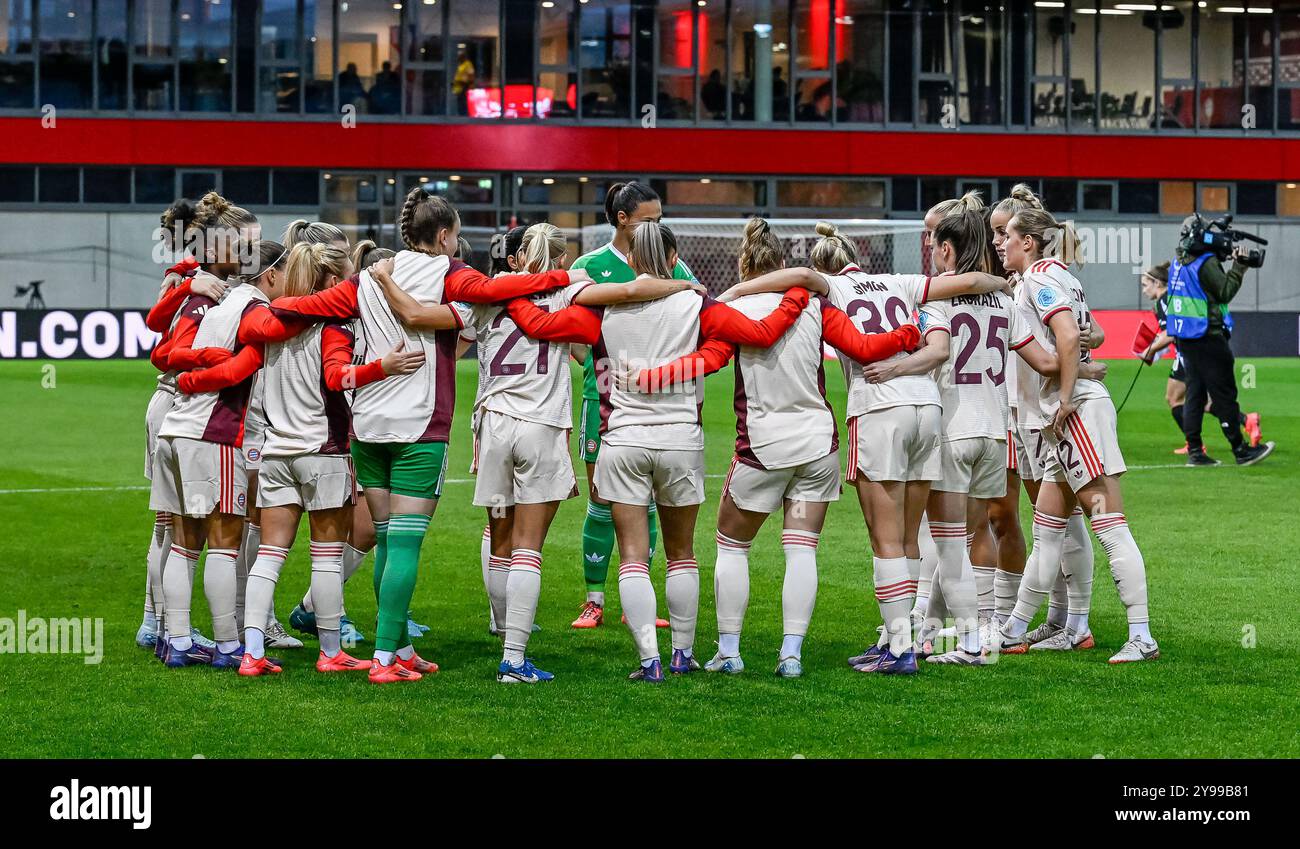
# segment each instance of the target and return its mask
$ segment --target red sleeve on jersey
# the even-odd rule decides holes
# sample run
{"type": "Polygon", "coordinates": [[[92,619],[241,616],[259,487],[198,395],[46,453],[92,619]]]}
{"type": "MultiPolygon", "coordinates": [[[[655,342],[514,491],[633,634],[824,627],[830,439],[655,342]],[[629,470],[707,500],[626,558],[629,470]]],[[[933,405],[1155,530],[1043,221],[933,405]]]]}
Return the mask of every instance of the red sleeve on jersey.
{"type": "Polygon", "coordinates": [[[258,303],[257,307],[246,312],[241,319],[237,337],[239,342],[246,344],[254,342],[281,342],[293,337],[302,331],[310,322],[302,319],[282,318],[266,305],[258,303]]]}
{"type": "Polygon", "coordinates": [[[191,281],[185,280],[162,295],[154,307],[150,310],[145,319],[146,325],[149,329],[160,333],[164,332],[169,328],[176,313],[181,307],[189,296],[191,291],[191,281]]]}
{"type": "Polygon", "coordinates": [[[731,358],[735,351],[735,346],[731,343],[716,338],[705,340],[699,349],[664,365],[642,370],[637,377],[639,391],[648,393],[662,390],[675,384],[704,377],[721,369],[731,358]]]}
{"type": "Polygon", "coordinates": [[[218,365],[184,373],[178,377],[178,386],[181,391],[187,394],[218,391],[227,387],[237,385],[250,377],[261,367],[263,360],[263,347],[259,344],[253,344],[244,347],[236,354],[218,365]]]}
{"type": "Polygon", "coordinates": [[[492,303],[520,297],[524,297],[568,285],[569,280],[568,271],[558,270],[533,274],[514,274],[491,278],[458,260],[453,260],[444,282],[445,300],[472,303],[492,303]]]}
{"type": "Polygon", "coordinates": [[[167,269],[166,274],[176,274],[182,277],[188,277],[194,275],[199,269],[199,263],[195,257],[187,256],[171,267],[167,269]]]}
{"type": "Polygon", "coordinates": [[[304,296],[282,297],[274,300],[271,305],[276,314],[287,318],[300,317],[313,320],[333,318],[338,319],[351,319],[359,317],[358,300],[359,274],[353,276],[323,291],[304,296]]]}
{"type": "Polygon", "coordinates": [[[869,334],[860,332],[846,314],[826,301],[822,301],[823,335],[827,342],[861,364],[865,364],[887,358],[901,352],[914,350],[919,344],[922,337],[916,325],[908,324],[886,333],[869,334]]]}
{"type": "Polygon", "coordinates": [[[353,366],[351,362],[355,337],[350,331],[337,325],[328,325],[323,329],[321,338],[323,375],[327,388],[334,391],[359,388],[382,379],[386,376],[379,359],[360,366],[353,366]]]}
{"type": "Polygon", "coordinates": [[[586,306],[574,305],[555,312],[548,312],[526,298],[516,298],[509,303],[507,308],[511,318],[524,333],[533,339],[556,342],[574,342],[592,345],[599,339],[601,328],[601,312],[586,306]]]}
{"type": "Polygon", "coordinates": [[[808,292],[801,287],[794,287],[787,292],[776,309],[762,320],[754,320],[734,308],[706,296],[699,316],[701,331],[706,338],[715,338],[730,342],[761,347],[770,347],[790,328],[808,303],[808,292]]]}

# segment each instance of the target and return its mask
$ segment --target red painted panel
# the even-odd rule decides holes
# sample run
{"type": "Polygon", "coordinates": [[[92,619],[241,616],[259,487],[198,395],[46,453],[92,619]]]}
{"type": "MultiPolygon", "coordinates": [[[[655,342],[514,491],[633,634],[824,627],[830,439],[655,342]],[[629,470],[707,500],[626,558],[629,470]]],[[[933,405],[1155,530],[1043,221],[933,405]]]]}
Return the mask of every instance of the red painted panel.
{"type": "Polygon", "coordinates": [[[0,159],[2,163],[246,166],[619,173],[886,175],[895,174],[982,176],[1010,174],[1068,178],[1090,177],[1300,181],[1300,141],[1280,138],[1172,137],[1021,133],[874,131],[820,131],[791,129],[586,127],[525,122],[457,123],[368,123],[362,115],[358,126],[349,130],[334,122],[300,121],[169,120],[144,118],[60,118],[55,129],[44,129],[38,118],[0,118],[0,159]]]}

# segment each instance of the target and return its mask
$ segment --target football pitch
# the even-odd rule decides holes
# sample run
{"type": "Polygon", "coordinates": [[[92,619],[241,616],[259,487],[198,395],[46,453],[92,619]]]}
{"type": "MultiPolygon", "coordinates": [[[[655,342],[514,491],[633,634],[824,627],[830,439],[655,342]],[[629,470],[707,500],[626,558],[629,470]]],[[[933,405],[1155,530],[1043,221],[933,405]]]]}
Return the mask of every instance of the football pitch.
{"type": "MultiPolygon", "coordinates": [[[[1171,452],[1180,443],[1162,398],[1167,364],[1146,370],[1118,422],[1129,473],[1123,479],[1126,513],[1147,563],[1153,625],[1163,655],[1160,661],[1112,668],[1105,661],[1126,637],[1123,615],[1099,543],[1091,622],[1099,647],[1089,652],[1008,657],[989,668],[924,668],[911,679],[858,674],[843,662],[865,646],[879,620],[872,589],[868,538],[855,495],[848,491],[831,509],[819,551],[820,590],[798,681],[772,675],[781,638],[779,516],[768,521],[751,554],[751,599],[741,649],[748,668],[738,677],[694,673],[653,688],[625,680],[638,661],[620,617],[613,568],[605,626],[592,632],[568,628],[583,599],[580,540],[585,498],[563,504],[545,547],[539,625],[528,652],[557,677],[547,685],[503,687],[493,679],[501,645],[487,633],[487,607],[478,561],[484,511],[471,505],[469,417],[476,364],[462,361],[448,484],[425,543],[413,606],[416,619],[433,627],[416,648],[443,671],[412,685],[376,687],[361,674],[319,675],[312,668],[317,644],[284,653],[285,674],[256,680],[206,668],[167,670],[132,640],[140,619],[151,516],[143,477],[144,413],[155,379],[148,362],[0,362],[0,391],[6,410],[0,429],[0,631],[37,618],[103,619],[102,661],[88,664],[82,654],[20,653],[0,640],[0,757],[295,757],[645,758],[660,757],[1297,757],[1300,753],[1294,710],[1300,654],[1296,585],[1296,452],[1300,442],[1300,361],[1243,360],[1242,408],[1262,410],[1265,435],[1281,447],[1257,468],[1186,469],[1171,452]]],[[[704,661],[716,637],[712,585],[716,504],[735,441],[730,369],[709,379],[704,415],[709,482],[695,541],[701,568],[701,603],[696,652],[704,661]]],[[[308,584],[305,528],[281,575],[276,607],[282,622],[308,584]]],[[[372,638],[375,608],[368,559],[345,592],[349,615],[372,638]]],[[[1137,364],[1113,362],[1109,385],[1118,404],[1137,364]]],[[[826,363],[832,404],[841,423],[844,393],[838,365],[826,363]]],[[[194,594],[194,623],[211,633],[200,572],[194,594]]],[[[1208,416],[1205,438],[1212,456],[1231,457],[1208,416]]],[[[651,570],[664,613],[662,553],[651,570]]]]}

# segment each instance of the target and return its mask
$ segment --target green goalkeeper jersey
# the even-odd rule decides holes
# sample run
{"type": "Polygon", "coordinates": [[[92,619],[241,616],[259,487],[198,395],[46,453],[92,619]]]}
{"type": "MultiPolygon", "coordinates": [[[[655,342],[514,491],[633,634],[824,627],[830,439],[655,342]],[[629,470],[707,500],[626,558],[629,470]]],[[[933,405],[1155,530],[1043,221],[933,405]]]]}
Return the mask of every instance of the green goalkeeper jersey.
{"type": "MultiPolygon", "coordinates": [[[[578,258],[572,265],[572,269],[586,269],[592,280],[598,283],[625,283],[633,281],[637,275],[629,265],[625,256],[610,243],[578,258]]],[[[593,355],[589,352],[584,364],[584,386],[583,395],[584,399],[599,400],[599,395],[595,376],[593,355]]],[[[696,281],[695,276],[684,262],[679,259],[673,270],[673,279],[696,281]]]]}

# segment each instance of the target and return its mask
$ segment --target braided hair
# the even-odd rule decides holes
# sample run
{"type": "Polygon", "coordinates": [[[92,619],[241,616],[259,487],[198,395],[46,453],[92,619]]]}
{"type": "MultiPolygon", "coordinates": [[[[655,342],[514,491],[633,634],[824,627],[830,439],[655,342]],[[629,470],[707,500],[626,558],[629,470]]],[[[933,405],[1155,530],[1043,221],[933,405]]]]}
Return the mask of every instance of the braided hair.
{"type": "Polygon", "coordinates": [[[454,206],[444,198],[430,193],[418,185],[408,193],[404,201],[398,220],[399,233],[403,242],[409,250],[438,254],[439,234],[442,230],[454,227],[460,219],[454,206]]]}

